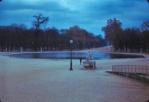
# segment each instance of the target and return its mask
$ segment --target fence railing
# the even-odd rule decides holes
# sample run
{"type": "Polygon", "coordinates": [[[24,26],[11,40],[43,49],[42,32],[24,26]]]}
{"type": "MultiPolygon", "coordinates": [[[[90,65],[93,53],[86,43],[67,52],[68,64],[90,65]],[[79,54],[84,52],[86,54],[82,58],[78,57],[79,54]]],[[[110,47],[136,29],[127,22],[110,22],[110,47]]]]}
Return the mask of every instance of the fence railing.
{"type": "Polygon", "coordinates": [[[141,74],[149,74],[149,66],[139,65],[113,65],[112,67],[112,71],[115,72],[121,72],[125,73],[123,72],[128,73],[134,73],[138,74],[136,73],[141,74]]]}

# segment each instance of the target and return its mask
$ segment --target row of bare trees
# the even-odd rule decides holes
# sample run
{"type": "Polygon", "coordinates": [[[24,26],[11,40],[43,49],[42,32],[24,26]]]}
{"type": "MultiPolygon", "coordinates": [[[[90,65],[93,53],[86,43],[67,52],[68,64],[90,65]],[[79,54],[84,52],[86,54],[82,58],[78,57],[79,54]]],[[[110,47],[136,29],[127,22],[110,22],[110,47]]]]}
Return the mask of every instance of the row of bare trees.
{"type": "Polygon", "coordinates": [[[23,49],[23,50],[30,51],[36,51],[43,50],[47,51],[52,50],[68,50],[70,49],[70,45],[69,41],[72,40],[74,41],[73,45],[73,49],[76,50],[84,49],[86,48],[99,47],[104,45],[105,43],[101,36],[96,36],[91,33],[90,33],[83,29],[79,28],[79,26],[70,27],[70,29],[66,29],[58,30],[55,28],[44,28],[49,20],[49,18],[47,17],[43,17],[42,14],[38,14],[40,15],[34,15],[35,21],[32,22],[33,27],[31,29],[27,29],[26,25],[22,24],[18,25],[19,24],[13,24],[9,26],[0,26],[0,51],[19,51],[23,49]]]}
{"type": "Polygon", "coordinates": [[[79,28],[79,26],[70,27],[70,29],[65,29],[59,30],[53,27],[54,28],[39,29],[35,27],[30,29],[26,29],[28,28],[23,24],[17,25],[19,24],[13,24],[9,26],[1,26],[0,29],[0,51],[19,51],[22,49],[25,51],[40,51],[41,48],[43,51],[60,50],[68,50],[70,49],[70,45],[69,41],[72,39],[74,41],[73,45],[73,49],[76,50],[103,46],[104,42],[104,41],[100,35],[96,36],[91,33],[90,33],[83,29],[79,28]]]}
{"type": "Polygon", "coordinates": [[[147,21],[143,22],[140,28],[132,28],[122,29],[122,23],[118,20],[115,18],[114,19],[110,19],[107,21],[107,25],[104,27],[102,27],[102,31],[105,33],[105,37],[106,41],[110,42],[113,46],[114,47],[114,51],[120,50],[121,51],[126,52],[130,51],[128,52],[148,52],[149,48],[149,21],[147,21]]]}

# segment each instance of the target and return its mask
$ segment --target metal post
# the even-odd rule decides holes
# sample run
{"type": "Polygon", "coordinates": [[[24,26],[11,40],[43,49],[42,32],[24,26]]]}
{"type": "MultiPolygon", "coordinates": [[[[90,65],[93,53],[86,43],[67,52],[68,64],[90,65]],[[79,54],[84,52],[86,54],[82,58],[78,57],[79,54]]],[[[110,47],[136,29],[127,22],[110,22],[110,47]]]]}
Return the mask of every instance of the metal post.
{"type": "Polygon", "coordinates": [[[70,66],[70,70],[74,70],[72,68],[72,48],[71,51],[71,55],[70,66]]]}
{"type": "Polygon", "coordinates": [[[71,43],[70,47],[71,46],[70,48],[71,52],[70,65],[70,70],[73,70],[72,65],[72,46],[73,40],[70,40],[70,45],[71,43]]]}

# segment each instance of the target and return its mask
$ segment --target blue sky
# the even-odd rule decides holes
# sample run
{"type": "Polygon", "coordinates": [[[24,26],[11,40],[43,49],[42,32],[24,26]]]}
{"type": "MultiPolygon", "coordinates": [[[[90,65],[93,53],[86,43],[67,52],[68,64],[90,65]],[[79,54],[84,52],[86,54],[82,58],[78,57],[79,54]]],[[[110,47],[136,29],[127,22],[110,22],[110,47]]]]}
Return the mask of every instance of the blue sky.
{"type": "Polygon", "coordinates": [[[2,0],[4,1],[0,3],[0,25],[9,25],[13,23],[17,23],[18,24],[22,23],[26,25],[27,25],[28,28],[32,27],[32,21],[34,21],[33,15],[37,15],[40,13],[44,15],[42,16],[49,17],[49,21],[46,27],[55,27],[58,29],[68,29],[73,26],[77,25],[81,28],[85,29],[90,32],[97,35],[98,34],[104,34],[101,30],[101,28],[107,24],[107,20],[111,18],[115,18],[121,21],[122,23],[122,28],[140,27],[143,22],[144,21],[149,20],[149,3],[145,0],[2,0]]]}

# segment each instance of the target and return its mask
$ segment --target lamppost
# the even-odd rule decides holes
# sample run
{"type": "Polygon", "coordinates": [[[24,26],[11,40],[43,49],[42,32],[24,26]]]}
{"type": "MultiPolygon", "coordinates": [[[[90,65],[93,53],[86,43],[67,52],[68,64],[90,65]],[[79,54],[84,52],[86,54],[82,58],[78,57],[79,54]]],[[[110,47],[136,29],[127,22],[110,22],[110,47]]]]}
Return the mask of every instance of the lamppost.
{"type": "Polygon", "coordinates": [[[74,70],[72,68],[72,48],[73,40],[70,40],[70,48],[71,52],[70,65],[70,70],[74,70]]]}

